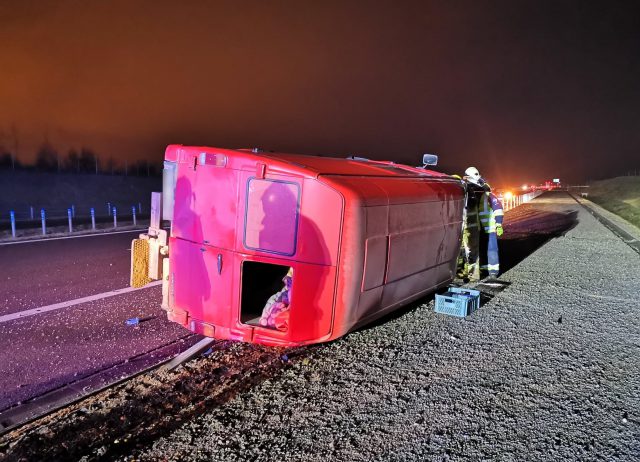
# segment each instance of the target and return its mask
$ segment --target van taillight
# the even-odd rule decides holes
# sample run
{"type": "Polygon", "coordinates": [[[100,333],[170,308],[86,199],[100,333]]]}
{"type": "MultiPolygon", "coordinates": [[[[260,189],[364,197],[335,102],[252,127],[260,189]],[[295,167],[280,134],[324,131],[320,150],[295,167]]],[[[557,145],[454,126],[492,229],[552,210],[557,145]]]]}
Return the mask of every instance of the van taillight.
{"type": "Polygon", "coordinates": [[[198,156],[198,165],[208,165],[220,167],[225,167],[227,162],[227,157],[223,154],[218,154],[202,152],[198,156]]]}

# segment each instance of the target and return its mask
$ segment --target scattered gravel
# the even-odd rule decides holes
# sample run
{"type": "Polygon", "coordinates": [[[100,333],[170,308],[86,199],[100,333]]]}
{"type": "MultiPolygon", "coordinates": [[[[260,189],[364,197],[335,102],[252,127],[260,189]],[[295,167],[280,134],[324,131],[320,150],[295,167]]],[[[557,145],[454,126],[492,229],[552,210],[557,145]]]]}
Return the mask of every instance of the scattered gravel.
{"type": "MultiPolygon", "coordinates": [[[[470,317],[461,319],[434,314],[432,302],[412,306],[390,318],[329,344],[291,351],[236,344],[192,363],[176,375],[157,373],[139,378],[0,439],[0,458],[32,460],[38,454],[55,454],[55,459],[208,461],[445,460],[637,460],[640,456],[640,322],[638,318],[640,283],[640,257],[567,195],[557,194],[540,197],[517,213],[559,218],[551,223],[556,236],[500,278],[510,286],[495,295],[470,317]],[[576,220],[575,226],[563,235],[559,226],[561,216],[576,220]],[[78,428],[91,430],[84,438],[78,428]]],[[[512,226],[513,236],[527,247],[525,230],[512,226]]],[[[543,232],[539,220],[531,220],[535,235],[543,232]]]]}
{"type": "Polygon", "coordinates": [[[388,322],[352,334],[318,350],[310,360],[299,362],[282,374],[223,406],[199,417],[133,455],[144,460],[463,460],[631,460],[640,458],[640,325],[638,311],[640,257],[569,198],[562,195],[538,199],[532,209],[562,214],[577,210],[578,224],[563,237],[553,239],[502,278],[512,284],[470,318],[461,320],[432,313],[432,303],[421,305],[388,322]]]}

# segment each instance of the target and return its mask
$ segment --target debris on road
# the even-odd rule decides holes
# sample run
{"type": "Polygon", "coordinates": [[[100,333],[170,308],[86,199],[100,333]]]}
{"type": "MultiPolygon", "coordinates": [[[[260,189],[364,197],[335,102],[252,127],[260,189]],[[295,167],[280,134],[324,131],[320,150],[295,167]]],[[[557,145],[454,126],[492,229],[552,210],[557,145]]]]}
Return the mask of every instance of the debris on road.
{"type": "Polygon", "coordinates": [[[125,322],[126,325],[131,326],[136,326],[144,322],[157,318],[157,316],[153,315],[154,316],[140,317],[136,317],[128,319],[125,322]]]}

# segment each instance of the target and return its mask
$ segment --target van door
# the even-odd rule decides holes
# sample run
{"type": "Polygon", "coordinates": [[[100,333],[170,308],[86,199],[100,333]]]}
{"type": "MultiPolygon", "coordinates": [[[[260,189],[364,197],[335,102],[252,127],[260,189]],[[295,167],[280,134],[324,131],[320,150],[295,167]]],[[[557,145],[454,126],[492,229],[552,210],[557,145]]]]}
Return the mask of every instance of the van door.
{"type": "Polygon", "coordinates": [[[216,247],[229,250],[233,249],[235,239],[238,193],[238,186],[237,171],[223,166],[205,164],[197,166],[196,176],[195,205],[195,212],[200,218],[201,232],[194,234],[199,238],[197,242],[216,247]]]}
{"type": "Polygon", "coordinates": [[[218,326],[228,326],[233,315],[231,307],[234,291],[238,288],[234,283],[234,273],[233,254],[225,250],[183,240],[173,240],[172,245],[172,282],[175,306],[187,312],[192,320],[201,321],[218,326]]]}

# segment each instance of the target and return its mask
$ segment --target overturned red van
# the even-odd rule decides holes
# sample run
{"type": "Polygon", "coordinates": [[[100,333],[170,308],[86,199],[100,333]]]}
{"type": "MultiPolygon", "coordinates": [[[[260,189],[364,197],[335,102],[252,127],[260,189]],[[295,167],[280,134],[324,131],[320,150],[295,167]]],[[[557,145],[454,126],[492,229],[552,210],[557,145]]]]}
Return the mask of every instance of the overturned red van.
{"type": "Polygon", "coordinates": [[[148,255],[132,255],[132,285],[140,285],[152,279],[163,279],[163,306],[169,318],[192,331],[210,337],[281,346],[288,346],[330,341],[449,283],[454,277],[460,245],[465,193],[459,180],[438,172],[393,163],[360,159],[341,159],[265,152],[171,145],[166,149],[162,217],[171,221],[170,234],[155,225],[140,239],[147,247],[131,246],[148,255]],[[133,267],[143,267],[150,277],[143,282],[134,282],[133,267]],[[276,301],[281,310],[272,310],[276,301]],[[140,266],[140,257],[148,261],[140,266]]]}

